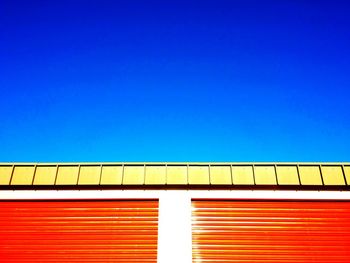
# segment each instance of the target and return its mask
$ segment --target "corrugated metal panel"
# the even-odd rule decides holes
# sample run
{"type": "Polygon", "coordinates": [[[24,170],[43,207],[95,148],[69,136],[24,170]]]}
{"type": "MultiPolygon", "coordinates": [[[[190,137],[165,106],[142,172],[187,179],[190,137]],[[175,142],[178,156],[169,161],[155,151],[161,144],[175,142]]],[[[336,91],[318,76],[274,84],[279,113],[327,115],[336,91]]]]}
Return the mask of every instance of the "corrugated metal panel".
{"type": "Polygon", "coordinates": [[[59,166],[58,169],[58,173],[56,179],[56,185],[77,185],[79,173],[79,170],[80,166],[76,165],[77,166],[70,165],[72,166],[59,166]]]}
{"type": "Polygon", "coordinates": [[[1,262],[103,262],[157,262],[157,239],[158,201],[142,200],[144,201],[94,201],[86,202],[76,201],[60,202],[56,201],[18,202],[1,202],[0,219],[0,256],[1,262]]]}
{"type": "Polygon", "coordinates": [[[78,184],[81,185],[97,185],[100,183],[101,167],[102,166],[81,166],[80,169],[78,184]]]}
{"type": "Polygon", "coordinates": [[[104,166],[102,166],[102,171],[100,183],[102,185],[120,185],[122,184],[123,170],[123,166],[119,165],[120,166],[106,165],[104,166]]]}
{"type": "Polygon", "coordinates": [[[150,185],[165,185],[166,183],[166,166],[146,166],[145,180],[145,184],[150,185]]]}
{"type": "Polygon", "coordinates": [[[230,185],[232,184],[231,167],[227,165],[225,166],[216,165],[212,165],[211,167],[210,165],[210,183],[213,185],[230,185]]]}
{"type": "Polygon", "coordinates": [[[344,166],[344,171],[347,183],[347,185],[350,185],[350,166],[344,166]]]}
{"type": "Polygon", "coordinates": [[[11,180],[12,170],[13,172],[13,166],[7,165],[3,165],[5,166],[0,166],[0,185],[9,185],[11,180]]]}
{"type": "Polygon", "coordinates": [[[270,263],[274,262],[287,263],[316,262],[341,263],[350,262],[350,202],[302,202],[276,201],[272,202],[258,201],[200,201],[192,201],[193,255],[193,262],[259,262],[270,263]]]}
{"type": "Polygon", "coordinates": [[[188,181],[190,185],[208,185],[210,184],[209,173],[209,166],[189,166],[188,171],[188,181]]]}
{"type": "Polygon", "coordinates": [[[14,169],[11,182],[11,185],[32,184],[34,175],[35,167],[36,166],[15,166],[14,169]]]}
{"type": "Polygon", "coordinates": [[[6,163],[0,165],[0,186],[11,185],[12,187],[21,186],[41,185],[46,186],[101,186],[105,185],[126,186],[161,186],[172,185],[190,187],[197,185],[203,187],[208,186],[223,186],[227,187],[254,186],[266,187],[287,186],[303,188],[307,189],[311,186],[324,189],[336,186],[349,186],[350,172],[349,164],[323,163],[316,164],[308,163],[297,164],[287,163],[221,163],[154,163],[131,163],[69,164],[14,164],[6,163]]]}
{"type": "Polygon", "coordinates": [[[297,167],[295,166],[285,165],[287,166],[277,166],[276,169],[277,174],[278,182],[280,185],[299,185],[299,180],[297,167]]]}
{"type": "Polygon", "coordinates": [[[180,166],[175,165],[177,166],[167,166],[167,184],[170,185],[187,185],[188,183],[188,170],[187,166],[181,165],[183,166],[178,165],[180,166]]]}
{"type": "Polygon", "coordinates": [[[55,183],[56,176],[57,172],[57,166],[37,166],[33,184],[36,185],[54,185],[55,183]]]}
{"type": "Polygon", "coordinates": [[[236,185],[254,185],[255,183],[253,170],[253,166],[249,165],[244,165],[246,166],[232,166],[232,176],[233,184],[236,185]]]}
{"type": "Polygon", "coordinates": [[[323,179],[325,185],[345,185],[345,182],[342,170],[342,167],[338,166],[321,166],[322,175],[323,179]]]}
{"type": "Polygon", "coordinates": [[[320,168],[319,166],[306,166],[302,165],[304,166],[299,166],[299,171],[301,184],[304,185],[322,185],[321,173],[320,168]]]}
{"type": "Polygon", "coordinates": [[[276,180],[276,176],[275,167],[271,165],[269,166],[263,165],[265,166],[255,166],[255,183],[258,185],[275,185],[277,184],[276,180]]]}
{"type": "Polygon", "coordinates": [[[145,166],[126,166],[124,167],[123,184],[128,185],[143,185],[145,180],[144,179],[145,174],[144,167],[145,166]]]}

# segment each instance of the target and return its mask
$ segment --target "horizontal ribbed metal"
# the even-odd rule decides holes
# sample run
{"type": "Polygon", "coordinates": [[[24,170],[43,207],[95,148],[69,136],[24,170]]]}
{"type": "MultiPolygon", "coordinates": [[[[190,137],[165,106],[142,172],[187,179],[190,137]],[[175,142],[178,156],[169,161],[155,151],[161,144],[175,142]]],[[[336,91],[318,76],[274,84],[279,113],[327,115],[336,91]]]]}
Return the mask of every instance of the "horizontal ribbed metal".
{"type": "Polygon", "coordinates": [[[14,201],[8,202],[0,201],[0,254],[1,262],[126,262],[157,262],[158,202],[146,200],[138,201],[133,201],[92,201],[88,202],[74,201],[65,202],[53,201],[28,201],[22,202],[14,201]]]}
{"type": "Polygon", "coordinates": [[[342,263],[349,262],[350,240],[350,202],[290,202],[276,201],[272,202],[256,201],[211,201],[197,200],[192,202],[192,232],[193,262],[220,262],[224,263],[235,262],[294,263],[313,262],[342,263]]]}
{"type": "Polygon", "coordinates": [[[295,186],[304,187],[315,186],[325,188],[335,186],[345,187],[350,185],[350,163],[344,163],[80,163],[1,163],[0,168],[0,186],[81,186],[190,186],[212,187],[219,186],[229,187],[246,186],[295,186]]]}

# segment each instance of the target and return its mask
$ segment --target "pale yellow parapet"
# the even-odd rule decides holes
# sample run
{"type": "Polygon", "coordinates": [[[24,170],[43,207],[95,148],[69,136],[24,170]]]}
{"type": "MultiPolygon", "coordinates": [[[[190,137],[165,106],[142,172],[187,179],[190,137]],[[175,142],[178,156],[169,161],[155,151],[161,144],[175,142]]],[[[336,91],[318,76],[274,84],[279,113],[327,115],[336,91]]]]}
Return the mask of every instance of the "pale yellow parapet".
{"type": "Polygon", "coordinates": [[[210,186],[221,186],[225,187],[246,186],[318,186],[322,187],[335,186],[350,186],[350,163],[345,163],[0,163],[0,186],[116,186],[184,186],[188,187],[195,186],[205,187],[210,186]]]}

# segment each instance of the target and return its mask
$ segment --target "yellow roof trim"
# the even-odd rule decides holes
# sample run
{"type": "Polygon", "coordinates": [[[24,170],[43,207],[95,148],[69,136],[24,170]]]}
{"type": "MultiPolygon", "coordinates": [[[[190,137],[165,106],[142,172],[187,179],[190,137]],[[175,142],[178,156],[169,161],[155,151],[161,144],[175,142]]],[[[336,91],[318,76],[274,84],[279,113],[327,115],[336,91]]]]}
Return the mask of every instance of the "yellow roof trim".
{"type": "Polygon", "coordinates": [[[221,186],[234,188],[238,186],[267,186],[271,187],[282,186],[298,187],[313,186],[321,187],[338,186],[345,187],[350,185],[350,163],[249,163],[245,162],[235,163],[222,163],[186,162],[182,163],[176,162],[148,162],[144,163],[138,162],[126,163],[118,162],[116,163],[0,163],[0,186],[77,186],[140,186],[183,186],[190,187],[198,186],[202,187],[221,186]]]}

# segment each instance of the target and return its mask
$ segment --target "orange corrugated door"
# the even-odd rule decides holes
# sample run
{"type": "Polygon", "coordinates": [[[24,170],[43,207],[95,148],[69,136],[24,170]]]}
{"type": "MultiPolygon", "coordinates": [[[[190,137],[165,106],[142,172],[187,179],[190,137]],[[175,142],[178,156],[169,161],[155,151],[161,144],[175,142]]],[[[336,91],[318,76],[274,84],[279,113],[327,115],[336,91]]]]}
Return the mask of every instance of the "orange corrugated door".
{"type": "Polygon", "coordinates": [[[305,262],[350,262],[350,202],[298,201],[300,202],[280,201],[209,201],[197,200],[192,202],[193,256],[193,262],[244,262],[248,263],[261,262],[267,263],[274,262],[288,262],[292,263],[305,262]]]}
{"type": "Polygon", "coordinates": [[[18,201],[0,202],[0,262],[125,262],[157,262],[158,201],[142,200],[138,201],[18,201]]]}

